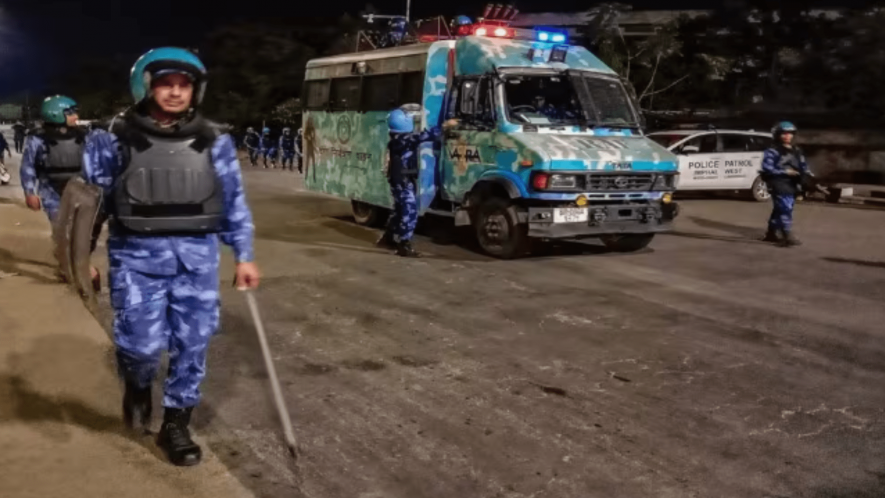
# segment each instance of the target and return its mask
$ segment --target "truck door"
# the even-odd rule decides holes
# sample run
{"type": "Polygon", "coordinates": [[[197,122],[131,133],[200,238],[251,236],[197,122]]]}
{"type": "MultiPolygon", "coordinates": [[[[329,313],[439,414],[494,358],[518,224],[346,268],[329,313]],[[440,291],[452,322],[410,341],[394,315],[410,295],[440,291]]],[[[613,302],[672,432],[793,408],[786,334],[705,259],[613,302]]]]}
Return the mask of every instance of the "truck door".
{"type": "Polygon", "coordinates": [[[445,133],[442,155],[441,181],[443,188],[443,199],[460,202],[485,170],[494,168],[497,150],[495,144],[497,133],[495,125],[491,78],[487,77],[480,78],[462,78],[455,82],[447,117],[460,119],[459,126],[445,133]]]}

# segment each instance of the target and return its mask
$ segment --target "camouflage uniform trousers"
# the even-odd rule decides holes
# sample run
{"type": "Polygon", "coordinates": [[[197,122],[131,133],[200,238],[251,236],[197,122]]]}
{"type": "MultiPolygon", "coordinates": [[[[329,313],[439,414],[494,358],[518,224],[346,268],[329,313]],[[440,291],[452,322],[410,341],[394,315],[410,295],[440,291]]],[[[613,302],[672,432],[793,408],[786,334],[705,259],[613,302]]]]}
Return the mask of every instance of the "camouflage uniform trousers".
{"type": "Polygon", "coordinates": [[[162,351],[167,348],[169,355],[169,367],[164,388],[163,406],[171,408],[188,408],[196,405],[201,397],[199,387],[206,374],[206,360],[209,341],[219,327],[219,281],[217,265],[208,265],[196,271],[188,270],[180,263],[177,275],[152,275],[127,267],[125,260],[109,254],[111,264],[109,275],[114,321],[113,328],[119,373],[124,380],[143,388],[149,387],[156,377],[162,351]]]}
{"type": "Polygon", "coordinates": [[[276,148],[265,148],[267,149],[262,149],[263,163],[266,168],[268,164],[268,160],[270,158],[271,164],[275,166],[277,157],[277,152],[276,148]]]}
{"type": "Polygon", "coordinates": [[[394,207],[387,225],[387,231],[393,234],[396,241],[409,241],[413,237],[418,218],[418,213],[414,182],[407,180],[400,182],[391,184],[391,192],[394,202],[394,207]]]}
{"type": "Polygon", "coordinates": [[[782,230],[786,232],[791,231],[792,225],[793,212],[795,203],[795,196],[791,195],[772,193],[773,208],[769,220],[769,227],[773,230],[782,230]]]}
{"type": "Polygon", "coordinates": [[[290,170],[294,169],[295,151],[293,150],[289,150],[281,149],[281,164],[284,169],[288,163],[290,170]]]}
{"type": "Polygon", "coordinates": [[[257,161],[260,156],[261,151],[258,149],[249,147],[248,150],[249,155],[250,163],[253,167],[257,165],[257,161]]]}
{"type": "Polygon", "coordinates": [[[37,194],[40,199],[42,208],[51,223],[55,221],[61,204],[61,195],[45,181],[38,181],[37,194]]]}

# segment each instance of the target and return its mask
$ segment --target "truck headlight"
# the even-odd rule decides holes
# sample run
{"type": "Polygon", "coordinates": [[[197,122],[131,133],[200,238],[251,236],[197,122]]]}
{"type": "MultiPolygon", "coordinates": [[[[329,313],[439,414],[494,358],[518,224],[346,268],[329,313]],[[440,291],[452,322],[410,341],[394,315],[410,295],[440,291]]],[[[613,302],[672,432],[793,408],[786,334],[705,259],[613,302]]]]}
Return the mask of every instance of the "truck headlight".
{"type": "Polygon", "coordinates": [[[550,189],[572,189],[577,188],[577,177],[573,175],[554,174],[550,176],[548,187],[550,189]]]}
{"type": "Polygon", "coordinates": [[[661,174],[656,177],[654,185],[652,189],[656,191],[663,190],[674,190],[676,186],[676,175],[670,174],[661,174]]]}

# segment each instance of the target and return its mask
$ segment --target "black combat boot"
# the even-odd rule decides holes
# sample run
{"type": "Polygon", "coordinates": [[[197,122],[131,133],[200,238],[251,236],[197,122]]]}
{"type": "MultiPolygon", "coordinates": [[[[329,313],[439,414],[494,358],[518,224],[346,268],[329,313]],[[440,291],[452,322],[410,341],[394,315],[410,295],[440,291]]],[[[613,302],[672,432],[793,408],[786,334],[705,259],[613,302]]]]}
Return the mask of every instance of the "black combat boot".
{"type": "Polygon", "coordinates": [[[764,237],[761,241],[768,242],[777,243],[781,241],[780,230],[772,229],[774,228],[769,228],[764,237]]]}
{"type": "Polygon", "coordinates": [[[147,432],[149,426],[152,413],[152,395],[150,387],[144,388],[140,388],[133,384],[127,381],[123,398],[123,408],[124,422],[129,429],[147,432]]]}
{"type": "Polygon", "coordinates": [[[385,231],[375,244],[377,247],[389,249],[395,249],[398,247],[392,233],[388,231],[385,231]]]}
{"type": "Polygon", "coordinates": [[[406,240],[401,242],[397,245],[396,254],[402,257],[417,258],[421,256],[412,246],[409,240],[406,240]]]}
{"type": "Polygon", "coordinates": [[[177,466],[192,466],[200,463],[202,454],[201,449],[192,439],[188,427],[193,407],[183,409],[165,408],[164,420],[157,438],[157,443],[165,452],[170,462],[177,466]]]}
{"type": "Polygon", "coordinates": [[[798,239],[789,231],[783,231],[783,237],[780,244],[784,247],[790,247],[799,246],[803,243],[798,239]]]}

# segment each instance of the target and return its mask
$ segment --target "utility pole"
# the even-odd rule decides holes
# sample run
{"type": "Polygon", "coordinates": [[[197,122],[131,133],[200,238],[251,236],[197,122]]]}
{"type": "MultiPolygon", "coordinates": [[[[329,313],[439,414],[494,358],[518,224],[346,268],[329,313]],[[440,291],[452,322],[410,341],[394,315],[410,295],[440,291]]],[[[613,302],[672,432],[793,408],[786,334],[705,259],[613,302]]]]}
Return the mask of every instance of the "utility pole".
{"type": "Polygon", "coordinates": [[[411,0],[406,0],[407,5],[406,6],[406,12],[405,16],[407,24],[409,21],[410,23],[410,6],[411,0]]]}

